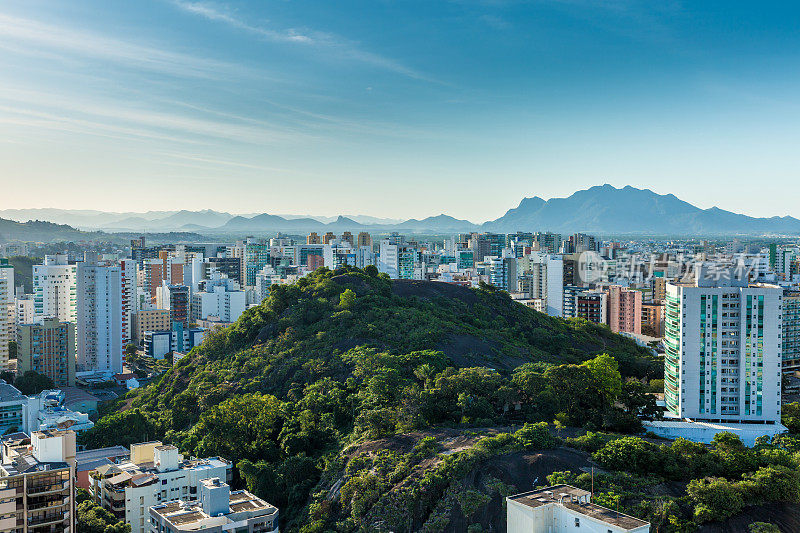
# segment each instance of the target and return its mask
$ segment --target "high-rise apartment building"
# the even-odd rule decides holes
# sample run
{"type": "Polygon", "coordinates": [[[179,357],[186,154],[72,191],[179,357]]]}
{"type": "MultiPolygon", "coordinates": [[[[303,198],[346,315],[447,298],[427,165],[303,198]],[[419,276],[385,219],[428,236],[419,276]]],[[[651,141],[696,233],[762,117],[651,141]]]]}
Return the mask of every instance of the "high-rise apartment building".
{"type": "Polygon", "coordinates": [[[562,237],[560,234],[547,232],[535,232],[532,237],[532,244],[535,250],[552,254],[556,254],[560,252],[562,237]]]}
{"type": "Polygon", "coordinates": [[[785,293],[783,300],[783,314],[782,337],[783,344],[782,361],[782,367],[784,372],[791,372],[800,370],[800,293],[785,293]]]}
{"type": "Polygon", "coordinates": [[[62,321],[76,322],[77,316],[76,280],[77,266],[69,263],[66,255],[46,255],[44,259],[44,265],[33,265],[33,280],[34,310],[35,320],[39,321],[47,317],[52,317],[62,321]]]}
{"type": "Polygon", "coordinates": [[[122,336],[124,346],[131,342],[132,334],[132,326],[131,322],[133,313],[137,311],[137,282],[138,266],[136,262],[131,259],[121,259],[119,262],[121,286],[122,336]]]}
{"type": "Polygon", "coordinates": [[[0,259],[0,369],[4,370],[9,368],[9,342],[14,339],[16,328],[16,310],[14,294],[14,273],[13,266],[9,264],[7,259],[0,259]]]}
{"type": "Polygon", "coordinates": [[[76,331],[74,323],[60,321],[55,318],[45,318],[39,323],[20,324],[17,335],[18,348],[17,361],[17,371],[20,375],[31,370],[49,377],[57,387],[73,386],[75,382],[76,360],[76,331]]]}
{"type": "Polygon", "coordinates": [[[591,322],[602,324],[607,324],[607,294],[599,290],[585,290],[574,293],[574,301],[575,316],[579,318],[583,318],[591,322]]]}
{"type": "Polygon", "coordinates": [[[371,235],[367,232],[360,232],[357,237],[357,247],[372,247],[373,245],[372,239],[371,235]]]}
{"type": "Polygon", "coordinates": [[[106,266],[99,263],[97,253],[86,252],[83,262],[77,264],[77,368],[82,371],[104,371],[118,373],[122,371],[123,355],[125,343],[122,326],[123,318],[123,310],[122,299],[123,295],[121,270],[119,266],[106,266]]]}
{"type": "Polygon", "coordinates": [[[612,331],[616,333],[625,332],[636,334],[641,334],[642,300],[642,294],[640,291],[632,290],[616,285],[610,285],[606,290],[608,297],[607,303],[608,307],[607,315],[608,323],[612,331]]]}
{"type": "Polygon", "coordinates": [[[307,236],[306,243],[306,244],[313,245],[321,244],[321,241],[319,236],[316,232],[312,232],[307,236]]]}
{"type": "Polygon", "coordinates": [[[269,264],[270,260],[270,247],[268,243],[251,238],[248,238],[244,246],[245,285],[249,287],[255,286],[255,282],[256,274],[262,270],[265,265],[269,264]]]}
{"type": "Polygon", "coordinates": [[[184,285],[168,285],[164,281],[156,294],[156,308],[161,309],[169,309],[172,322],[179,322],[185,326],[188,325],[190,309],[190,296],[188,287],[184,285]]]}
{"type": "Polygon", "coordinates": [[[665,400],[668,411],[678,417],[701,421],[741,423],[779,424],[781,408],[781,382],[782,328],[784,305],[782,289],[774,285],[754,284],[730,275],[710,276],[705,267],[698,267],[694,283],[667,283],[665,334],[665,400]]]}
{"type": "Polygon", "coordinates": [[[204,279],[211,279],[215,272],[224,275],[228,278],[239,283],[240,287],[244,286],[244,280],[242,274],[242,263],[241,258],[225,257],[210,257],[205,259],[204,279]]]}

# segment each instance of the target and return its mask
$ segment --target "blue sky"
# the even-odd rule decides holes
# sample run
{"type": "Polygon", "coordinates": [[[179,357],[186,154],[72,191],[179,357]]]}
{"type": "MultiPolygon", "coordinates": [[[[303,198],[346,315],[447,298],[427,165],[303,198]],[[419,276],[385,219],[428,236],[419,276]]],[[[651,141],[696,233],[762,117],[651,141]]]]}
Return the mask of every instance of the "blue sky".
{"type": "Polygon", "coordinates": [[[4,0],[0,5],[0,208],[45,207],[127,210],[211,208],[233,212],[311,213],[322,215],[353,213],[406,218],[446,213],[475,221],[496,218],[525,196],[559,197],[596,184],[632,185],[675,194],[702,207],[719,207],[755,215],[800,215],[796,199],[800,193],[800,104],[797,100],[800,35],[796,30],[800,8],[789,3],[695,2],[452,0],[312,1],[308,0],[194,1],[187,0],[85,1],[4,0]]]}

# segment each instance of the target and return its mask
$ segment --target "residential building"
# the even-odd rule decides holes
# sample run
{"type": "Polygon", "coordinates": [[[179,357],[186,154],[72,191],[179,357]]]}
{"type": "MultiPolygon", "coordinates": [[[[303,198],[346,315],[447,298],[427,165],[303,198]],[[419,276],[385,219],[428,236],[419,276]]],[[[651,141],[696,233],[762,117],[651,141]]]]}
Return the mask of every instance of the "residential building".
{"type": "Polygon", "coordinates": [[[169,309],[144,309],[134,313],[132,321],[133,329],[132,333],[133,341],[137,344],[141,344],[144,340],[146,331],[168,331],[171,327],[171,315],[169,309]]]}
{"type": "Polygon", "coordinates": [[[784,372],[792,372],[800,370],[800,293],[794,292],[788,292],[784,294],[783,302],[782,347],[782,368],[784,372]]]}
{"type": "Polygon", "coordinates": [[[77,322],[77,288],[76,279],[77,269],[76,265],[68,263],[67,255],[46,255],[43,265],[33,265],[33,289],[35,321],[40,321],[47,317],[52,317],[62,321],[77,322]]]}
{"type": "Polygon", "coordinates": [[[99,264],[97,253],[86,252],[83,262],[77,265],[77,282],[76,286],[77,302],[77,368],[81,371],[121,372],[123,364],[123,353],[126,339],[123,333],[122,277],[120,266],[108,266],[99,264]]]}
{"type": "Polygon", "coordinates": [[[552,254],[556,254],[560,252],[562,237],[560,234],[547,232],[535,232],[532,237],[532,243],[534,251],[540,251],[552,254]]]}
{"type": "Polygon", "coordinates": [[[487,257],[488,269],[489,283],[495,287],[507,291],[515,291],[517,287],[517,275],[516,258],[510,257],[503,258],[497,257],[487,257]]]}
{"type": "Polygon", "coordinates": [[[89,475],[92,471],[98,470],[105,466],[113,465],[130,460],[130,450],[123,446],[118,445],[110,447],[100,448],[78,451],[76,454],[76,487],[91,490],[91,481],[89,475]]]}
{"type": "Polygon", "coordinates": [[[348,231],[344,231],[339,240],[341,244],[348,243],[351,248],[355,247],[355,241],[354,237],[351,232],[348,231]]]}
{"type": "Polygon", "coordinates": [[[91,491],[96,502],[131,525],[131,533],[150,533],[150,507],[176,500],[190,501],[198,499],[202,480],[216,477],[228,481],[232,475],[232,464],[218,456],[205,459],[185,458],[175,446],[163,444],[158,441],[130,445],[130,460],[118,464],[101,466],[91,477],[91,491]]]}
{"type": "Polygon", "coordinates": [[[357,237],[356,247],[368,247],[372,248],[373,244],[371,235],[367,232],[360,232],[357,237]]]}
{"type": "Polygon", "coordinates": [[[641,323],[642,327],[648,326],[650,331],[647,334],[655,333],[656,337],[664,337],[664,304],[659,302],[642,302],[642,306],[641,323]]]}
{"type": "Polygon", "coordinates": [[[575,317],[582,318],[598,324],[607,324],[607,294],[600,290],[583,290],[575,293],[574,297],[575,301],[574,305],[575,313],[575,317]]]}
{"type": "Polygon", "coordinates": [[[23,295],[25,296],[15,298],[16,314],[15,320],[18,328],[22,324],[26,324],[33,323],[35,318],[34,309],[34,301],[32,295],[23,295]]]}
{"type": "Polygon", "coordinates": [[[256,274],[263,269],[263,267],[269,263],[270,259],[270,247],[268,243],[251,238],[248,238],[244,245],[245,285],[249,287],[255,286],[255,282],[256,274]]]}
{"type": "Polygon", "coordinates": [[[130,343],[132,336],[132,315],[137,311],[137,283],[138,265],[133,259],[121,259],[119,261],[121,293],[121,321],[122,341],[123,347],[130,343]]]}
{"type": "MultiPolygon", "coordinates": [[[[714,275],[704,266],[699,266],[693,283],[672,282],[667,285],[665,331],[665,399],[667,410],[674,416],[695,421],[749,424],[780,425],[781,393],[782,324],[784,301],[782,290],[773,284],[749,284],[747,280],[730,275],[714,275]]],[[[765,427],[764,432],[774,432],[776,428],[765,427]]]]}
{"type": "Polygon", "coordinates": [[[246,309],[246,299],[245,292],[241,290],[239,284],[233,280],[215,273],[212,278],[201,282],[201,290],[192,295],[191,315],[193,323],[215,315],[221,321],[230,323],[236,321],[246,309]]]}
{"type": "Polygon", "coordinates": [[[170,502],[158,504],[150,508],[150,533],[178,532],[234,533],[242,532],[255,533],[278,533],[278,508],[257,497],[245,490],[231,491],[229,486],[218,478],[200,480],[199,501],[174,500],[170,502]]]}
{"type": "Polygon", "coordinates": [[[27,397],[21,394],[21,392],[12,385],[0,379],[0,434],[5,434],[16,431],[22,431],[26,424],[27,406],[27,397]]]}
{"type": "Polygon", "coordinates": [[[241,258],[225,257],[210,257],[205,259],[204,279],[211,279],[215,272],[224,275],[228,278],[237,282],[240,286],[244,286],[244,281],[242,273],[242,262],[241,258]]]}
{"type": "Polygon", "coordinates": [[[53,429],[69,429],[79,434],[92,428],[94,424],[89,418],[88,413],[74,411],[65,406],[66,394],[61,390],[56,389],[43,391],[36,395],[26,397],[25,413],[23,423],[19,430],[26,433],[33,431],[43,431],[53,429]]]}
{"type": "Polygon", "coordinates": [[[190,316],[190,292],[188,287],[184,285],[169,285],[163,281],[161,288],[157,291],[155,303],[157,309],[169,309],[172,323],[179,322],[186,326],[188,325],[190,316]]]}
{"type": "Polygon", "coordinates": [[[310,245],[314,245],[321,244],[321,241],[319,236],[316,232],[312,232],[307,236],[306,243],[310,245]]]}
{"type": "Polygon", "coordinates": [[[146,331],[144,335],[144,341],[145,353],[149,356],[158,359],[162,359],[168,353],[177,351],[182,352],[187,352],[202,342],[205,334],[205,330],[201,328],[185,328],[182,322],[173,322],[171,329],[163,331],[146,331]]]}
{"type": "MultiPolygon", "coordinates": [[[[0,369],[8,369],[10,364],[9,342],[14,339],[14,334],[16,322],[15,318],[16,310],[15,300],[9,295],[13,295],[13,287],[9,287],[9,283],[13,286],[13,268],[9,279],[0,274],[0,369]]],[[[0,268],[3,272],[7,268],[0,268]]],[[[1,261],[7,261],[3,258],[1,261]]]]}
{"type": "Polygon", "coordinates": [[[76,360],[76,329],[74,323],[61,321],[56,318],[45,318],[40,322],[19,325],[17,337],[18,348],[17,361],[17,373],[22,374],[28,371],[33,371],[45,375],[51,379],[57,387],[70,386],[75,384],[76,360]]]}
{"type": "Polygon", "coordinates": [[[74,473],[76,462],[76,450],[75,433],[69,430],[63,431],[50,430],[33,432],[30,436],[17,434],[7,436],[2,442],[2,463],[0,467],[0,515],[0,531],[9,532],[48,533],[53,532],[76,533],[76,522],[74,473]]]}
{"type": "Polygon", "coordinates": [[[506,497],[507,533],[546,533],[559,532],[604,533],[650,533],[650,523],[591,502],[592,492],[567,485],[557,485],[506,497]]]}
{"type": "Polygon", "coordinates": [[[609,285],[605,291],[608,295],[607,302],[608,307],[607,316],[608,323],[612,331],[616,333],[625,332],[632,333],[636,335],[641,334],[642,303],[642,292],[626,288],[616,285],[609,285]]]}

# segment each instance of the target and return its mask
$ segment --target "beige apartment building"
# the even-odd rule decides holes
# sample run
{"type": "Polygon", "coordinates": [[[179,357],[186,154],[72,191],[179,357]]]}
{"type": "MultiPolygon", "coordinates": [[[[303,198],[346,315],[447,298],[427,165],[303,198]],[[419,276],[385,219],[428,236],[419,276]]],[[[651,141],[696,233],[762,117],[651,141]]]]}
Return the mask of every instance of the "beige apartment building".
{"type": "Polygon", "coordinates": [[[150,331],[169,331],[171,328],[171,315],[169,309],[154,309],[150,310],[141,310],[133,314],[132,327],[132,337],[134,343],[139,344],[144,340],[145,332],[150,331]]]}

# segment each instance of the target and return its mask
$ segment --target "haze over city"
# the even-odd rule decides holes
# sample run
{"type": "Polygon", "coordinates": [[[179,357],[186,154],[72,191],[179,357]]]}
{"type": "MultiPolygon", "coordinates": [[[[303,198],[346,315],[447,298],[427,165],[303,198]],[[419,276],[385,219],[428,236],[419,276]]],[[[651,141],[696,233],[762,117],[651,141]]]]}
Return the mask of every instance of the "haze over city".
{"type": "Polygon", "coordinates": [[[0,198],[0,209],[42,207],[128,211],[211,208],[236,213],[361,214],[405,219],[445,213],[475,222],[497,218],[525,196],[560,197],[597,184],[629,185],[674,194],[702,208],[714,206],[754,216],[797,215],[798,120],[796,63],[800,45],[795,23],[800,7],[789,2],[704,4],[685,2],[493,1],[391,2],[235,1],[143,0],[138,2],[7,0],[0,7],[0,173],[5,189],[0,198]]]}

